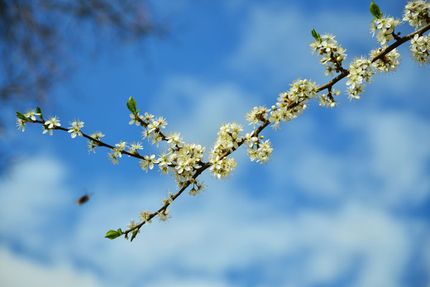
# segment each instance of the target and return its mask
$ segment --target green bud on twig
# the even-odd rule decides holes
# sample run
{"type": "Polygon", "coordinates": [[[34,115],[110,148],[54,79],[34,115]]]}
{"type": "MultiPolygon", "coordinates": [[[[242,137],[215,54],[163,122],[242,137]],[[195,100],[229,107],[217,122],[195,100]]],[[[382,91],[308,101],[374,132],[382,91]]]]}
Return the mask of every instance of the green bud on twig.
{"type": "Polygon", "coordinates": [[[379,6],[372,0],[371,5],[370,3],[370,7],[369,9],[371,13],[374,17],[375,18],[379,19],[382,18],[383,15],[381,11],[380,10],[379,6]]]}
{"type": "Polygon", "coordinates": [[[18,118],[26,122],[28,121],[28,118],[23,115],[22,113],[18,112],[16,112],[16,114],[17,118],[18,118]]]}
{"type": "Polygon", "coordinates": [[[120,227],[119,229],[115,230],[110,230],[105,234],[105,238],[111,239],[112,240],[122,235],[123,233],[123,232],[120,227]]]}
{"type": "Polygon", "coordinates": [[[129,97],[128,101],[127,102],[127,107],[130,111],[131,113],[135,114],[137,113],[136,102],[133,97],[129,97]]]}
{"type": "Polygon", "coordinates": [[[314,29],[312,29],[311,34],[315,40],[319,41],[320,39],[321,41],[321,37],[319,33],[314,29]]]}

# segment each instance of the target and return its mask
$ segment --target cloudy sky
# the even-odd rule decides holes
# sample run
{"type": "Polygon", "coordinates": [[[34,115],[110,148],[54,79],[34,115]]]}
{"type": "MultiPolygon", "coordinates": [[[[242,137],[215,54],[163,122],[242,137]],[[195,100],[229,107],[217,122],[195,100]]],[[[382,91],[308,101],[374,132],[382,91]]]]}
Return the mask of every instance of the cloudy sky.
{"type": "MultiPolygon", "coordinates": [[[[172,218],[167,222],[156,222],[144,228],[133,244],[121,239],[111,241],[102,237],[107,230],[125,226],[143,210],[156,208],[169,191],[175,191],[174,180],[156,171],[146,173],[140,170],[136,161],[125,157],[116,167],[111,164],[105,150],[99,149],[96,154],[89,154],[84,139],[71,139],[69,135],[57,132],[51,137],[42,134],[39,126],[29,126],[26,132],[10,131],[2,146],[15,150],[19,156],[0,180],[0,286],[187,286],[285,286],[424,287],[430,284],[430,140],[429,85],[430,67],[419,65],[412,60],[406,46],[401,48],[401,64],[396,73],[376,75],[360,100],[352,102],[343,94],[336,109],[327,110],[313,102],[302,116],[277,130],[266,130],[265,135],[273,141],[274,151],[271,160],[265,165],[251,163],[242,150],[234,154],[239,165],[229,178],[219,181],[208,175],[202,176],[208,188],[198,197],[182,196],[171,208],[172,218]],[[78,208],[73,202],[83,193],[92,193],[94,198],[87,204],[78,208]]],[[[43,107],[46,114],[59,116],[64,125],[77,118],[86,122],[86,132],[102,131],[109,143],[140,140],[140,129],[128,125],[129,116],[124,104],[129,96],[135,97],[141,109],[168,118],[168,131],[179,131],[187,142],[203,144],[210,150],[220,124],[233,121],[246,125],[244,116],[254,105],[273,105],[279,92],[287,90],[292,80],[307,77],[322,84],[327,81],[318,58],[310,52],[310,29],[315,28],[321,33],[332,33],[347,50],[348,60],[366,54],[378,45],[369,32],[368,1],[220,1],[162,0],[152,4],[152,9],[168,28],[168,35],[150,39],[141,47],[108,46],[96,57],[85,56],[76,48],[77,69],[55,92],[55,97],[43,107]]],[[[405,1],[378,1],[385,13],[399,17],[405,1]]],[[[338,88],[345,92],[345,82],[340,82],[338,88]]],[[[400,31],[407,33],[411,28],[405,27],[400,31]]],[[[147,153],[153,150],[145,143],[147,153]]]]}

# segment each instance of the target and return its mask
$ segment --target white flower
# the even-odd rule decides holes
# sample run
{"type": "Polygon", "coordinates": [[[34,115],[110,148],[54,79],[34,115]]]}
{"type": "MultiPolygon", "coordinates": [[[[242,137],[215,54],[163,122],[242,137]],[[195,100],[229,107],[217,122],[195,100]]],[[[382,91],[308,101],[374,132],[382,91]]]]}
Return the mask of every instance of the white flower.
{"type": "MultiPolygon", "coordinates": [[[[99,143],[95,141],[91,140],[89,140],[88,144],[88,148],[90,152],[95,152],[95,148],[99,146],[99,143]]],[[[96,140],[99,140],[105,136],[105,135],[100,132],[98,132],[91,134],[90,137],[96,140]]]]}
{"type": "Polygon", "coordinates": [[[19,130],[23,132],[25,131],[25,127],[26,121],[23,120],[19,118],[18,117],[16,123],[18,130],[19,130]]]}
{"type": "Polygon", "coordinates": [[[372,21],[371,28],[371,29],[373,36],[377,35],[376,36],[377,41],[383,46],[387,44],[390,40],[394,39],[393,33],[396,26],[400,24],[400,20],[392,18],[393,17],[388,17],[386,18],[376,18],[372,21]]]}
{"type": "Polygon", "coordinates": [[[158,166],[162,173],[165,174],[169,171],[168,170],[169,166],[173,163],[170,162],[169,156],[168,154],[164,154],[160,156],[158,160],[158,166]]]}
{"type": "Polygon", "coordinates": [[[369,82],[374,73],[372,69],[371,62],[370,60],[363,58],[358,58],[351,63],[349,69],[349,73],[347,82],[349,98],[354,99],[359,99],[364,86],[364,82],[369,82]]]}
{"type": "Polygon", "coordinates": [[[36,111],[32,110],[24,114],[25,117],[32,120],[32,121],[36,121],[36,116],[38,116],[41,114],[34,112],[36,111]]]}
{"type": "Polygon", "coordinates": [[[71,124],[71,128],[70,126],[68,132],[71,133],[71,137],[74,138],[77,136],[82,136],[82,134],[81,130],[84,126],[84,122],[82,121],[73,121],[71,124]]]}
{"type": "Polygon", "coordinates": [[[141,123],[140,122],[141,116],[138,114],[134,114],[132,113],[129,115],[130,117],[129,125],[135,125],[140,126],[141,123]]]}
{"type": "MultiPolygon", "coordinates": [[[[374,67],[378,70],[383,72],[387,72],[395,70],[399,64],[399,59],[400,55],[397,50],[398,49],[394,49],[387,54],[383,57],[372,63],[373,67],[374,67]]],[[[377,48],[379,49],[372,50],[370,53],[370,58],[372,59],[374,58],[381,53],[384,49],[385,48],[377,48]]]]}
{"type": "Polygon", "coordinates": [[[222,159],[212,159],[210,163],[211,163],[210,171],[211,171],[213,175],[219,179],[228,176],[236,166],[236,161],[232,158],[228,158],[226,157],[222,159]]]}
{"type": "Polygon", "coordinates": [[[55,117],[52,117],[48,120],[44,122],[43,127],[43,134],[49,133],[47,134],[52,135],[54,129],[61,126],[60,122],[58,118],[54,116],[55,117]]]}
{"type": "Polygon", "coordinates": [[[180,136],[180,133],[174,133],[168,136],[167,137],[167,141],[172,147],[181,146],[183,145],[183,143],[180,136]]]}
{"type": "Polygon", "coordinates": [[[124,151],[126,147],[126,142],[124,141],[120,141],[122,142],[117,143],[113,149],[111,153],[108,154],[113,164],[118,164],[119,160],[122,156],[122,152],[124,151]]]}
{"type": "Polygon", "coordinates": [[[253,108],[246,116],[246,120],[251,124],[255,125],[259,123],[260,122],[265,122],[267,119],[267,112],[268,112],[267,108],[262,106],[257,106],[259,107],[253,107],[253,108]]]}
{"type": "Polygon", "coordinates": [[[143,148],[143,146],[139,143],[132,143],[130,146],[128,151],[133,154],[138,153],[138,150],[142,150],[143,148]]]}
{"type": "Polygon", "coordinates": [[[193,185],[189,192],[189,193],[191,196],[195,196],[199,194],[204,189],[204,185],[201,183],[196,181],[193,185]]]}
{"type": "Polygon", "coordinates": [[[143,170],[148,171],[148,169],[151,170],[154,168],[154,164],[157,163],[156,159],[154,154],[150,155],[146,155],[143,157],[145,158],[140,161],[140,166],[143,170]]]}
{"type": "Polygon", "coordinates": [[[411,40],[411,44],[410,49],[414,58],[419,62],[422,63],[428,63],[430,60],[430,36],[423,36],[415,35],[413,39],[411,40]]]}
{"type": "Polygon", "coordinates": [[[315,39],[315,41],[310,44],[312,50],[322,56],[321,61],[320,59],[321,64],[326,65],[326,75],[332,74],[334,70],[335,72],[340,72],[343,61],[346,57],[345,49],[338,44],[333,35],[321,35],[319,39],[315,39]]]}
{"type": "Polygon", "coordinates": [[[157,214],[160,220],[162,221],[166,221],[170,218],[169,211],[168,209],[165,209],[161,211],[157,214]]]}
{"type": "Polygon", "coordinates": [[[55,129],[56,127],[60,127],[61,125],[60,121],[57,117],[53,116],[55,117],[51,117],[49,120],[45,121],[44,126],[45,124],[46,128],[51,129],[55,129]]]}
{"type": "Polygon", "coordinates": [[[139,214],[139,215],[141,222],[151,223],[150,217],[151,219],[151,213],[148,211],[144,211],[139,214]]]}
{"type": "Polygon", "coordinates": [[[248,157],[249,155],[251,161],[255,161],[259,163],[266,163],[269,158],[273,150],[273,148],[272,148],[269,140],[262,142],[261,141],[257,139],[257,141],[253,144],[248,146],[248,157]]]}
{"type": "Polygon", "coordinates": [[[403,20],[409,22],[410,25],[414,27],[419,28],[425,25],[430,22],[430,3],[425,1],[420,0],[416,1],[411,1],[406,4],[405,9],[403,20]]]}

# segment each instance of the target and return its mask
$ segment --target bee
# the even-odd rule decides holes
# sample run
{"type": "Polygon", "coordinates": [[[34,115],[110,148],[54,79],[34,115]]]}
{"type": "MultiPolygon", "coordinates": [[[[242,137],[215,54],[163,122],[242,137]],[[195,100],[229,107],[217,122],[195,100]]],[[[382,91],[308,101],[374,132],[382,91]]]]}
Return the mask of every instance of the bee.
{"type": "Polygon", "coordinates": [[[88,202],[91,198],[93,194],[85,194],[83,195],[76,200],[75,203],[79,206],[80,206],[88,202]]]}

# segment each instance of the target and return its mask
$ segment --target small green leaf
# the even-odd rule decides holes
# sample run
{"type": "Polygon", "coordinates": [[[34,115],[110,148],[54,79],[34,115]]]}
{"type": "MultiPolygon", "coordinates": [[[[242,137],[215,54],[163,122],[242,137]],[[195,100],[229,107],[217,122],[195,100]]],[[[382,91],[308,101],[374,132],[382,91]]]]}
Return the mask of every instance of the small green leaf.
{"type": "Polygon", "coordinates": [[[122,235],[123,233],[121,229],[117,229],[119,230],[110,230],[105,234],[105,238],[111,239],[112,240],[122,235]]]}
{"type": "Polygon", "coordinates": [[[17,112],[16,113],[17,118],[18,118],[24,121],[29,121],[27,120],[29,119],[22,114],[23,113],[17,112]]]}
{"type": "Polygon", "coordinates": [[[138,228],[137,230],[136,228],[134,231],[133,229],[132,235],[130,239],[130,242],[132,242],[135,238],[139,232],[138,228]]]}
{"type": "Polygon", "coordinates": [[[43,119],[43,115],[42,111],[40,107],[36,107],[36,109],[35,109],[37,114],[39,115],[40,119],[44,120],[43,119]]]}
{"type": "Polygon", "coordinates": [[[137,113],[136,102],[133,97],[129,97],[128,101],[127,102],[127,107],[130,111],[131,113],[135,114],[137,113]]]}
{"type": "Polygon", "coordinates": [[[370,3],[370,7],[369,9],[371,13],[374,17],[375,18],[379,19],[382,18],[383,15],[381,11],[380,10],[379,6],[372,0],[371,5],[370,3]]]}
{"type": "Polygon", "coordinates": [[[311,33],[314,39],[317,40],[321,40],[321,37],[319,33],[314,29],[312,29],[311,33]]]}

